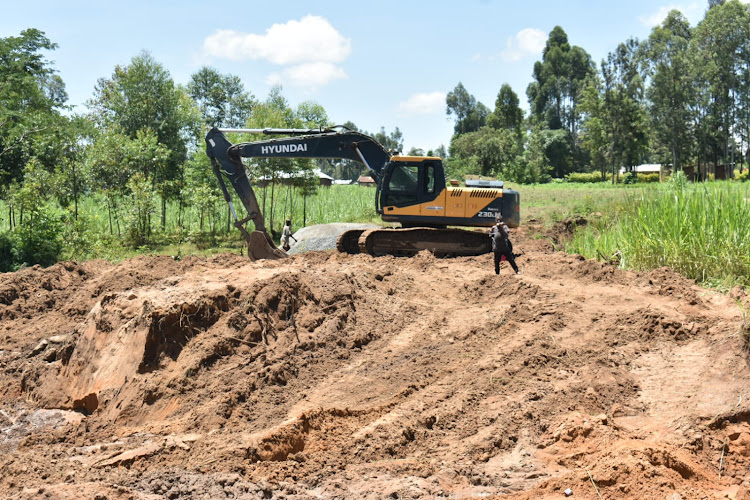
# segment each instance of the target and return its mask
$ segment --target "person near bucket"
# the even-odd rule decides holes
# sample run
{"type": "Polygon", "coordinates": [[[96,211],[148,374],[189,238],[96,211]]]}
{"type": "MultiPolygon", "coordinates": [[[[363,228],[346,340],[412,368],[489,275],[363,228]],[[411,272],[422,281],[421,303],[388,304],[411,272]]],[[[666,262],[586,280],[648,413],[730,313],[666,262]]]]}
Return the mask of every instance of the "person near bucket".
{"type": "Polygon", "coordinates": [[[495,273],[499,275],[501,261],[507,260],[517,275],[519,273],[519,269],[515,261],[512,244],[509,239],[510,230],[506,224],[504,224],[503,219],[501,215],[497,215],[496,220],[496,224],[491,228],[489,236],[492,240],[492,247],[494,258],[495,273]]]}
{"type": "Polygon", "coordinates": [[[290,239],[293,239],[296,243],[297,241],[292,234],[291,227],[291,220],[287,219],[283,228],[281,237],[282,241],[282,248],[286,251],[290,251],[290,239]]]}

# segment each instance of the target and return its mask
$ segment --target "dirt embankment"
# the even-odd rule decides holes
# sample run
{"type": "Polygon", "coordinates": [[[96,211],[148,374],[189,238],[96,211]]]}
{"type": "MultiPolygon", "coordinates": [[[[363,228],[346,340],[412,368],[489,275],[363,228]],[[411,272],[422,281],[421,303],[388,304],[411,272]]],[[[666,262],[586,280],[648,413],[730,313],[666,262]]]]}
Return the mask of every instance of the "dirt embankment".
{"type": "Polygon", "coordinates": [[[411,259],[340,255],[333,252],[302,253],[282,262],[251,263],[236,254],[210,258],[144,257],[113,265],[104,262],[70,263],[0,275],[0,498],[459,498],[505,496],[512,498],[564,498],[568,488],[575,498],[750,498],[750,371],[741,324],[749,299],[741,289],[726,296],[702,289],[666,269],[637,274],[554,251],[558,238],[531,225],[515,236],[523,273],[515,277],[507,267],[496,277],[490,256],[438,260],[426,252],[411,259]]]}

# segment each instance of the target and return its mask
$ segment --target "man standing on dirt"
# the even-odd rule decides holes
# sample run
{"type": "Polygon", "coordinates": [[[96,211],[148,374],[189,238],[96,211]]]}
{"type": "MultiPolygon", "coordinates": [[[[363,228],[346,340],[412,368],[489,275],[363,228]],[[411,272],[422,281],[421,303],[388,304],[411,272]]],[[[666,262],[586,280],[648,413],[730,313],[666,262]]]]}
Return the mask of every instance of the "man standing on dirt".
{"type": "Polygon", "coordinates": [[[289,243],[290,238],[297,242],[296,238],[292,235],[291,226],[291,220],[287,219],[283,228],[282,233],[282,247],[285,251],[289,251],[290,247],[290,241],[289,243]]]}
{"type": "Polygon", "coordinates": [[[496,215],[496,224],[491,229],[489,234],[492,239],[492,246],[494,257],[495,273],[499,275],[500,269],[500,263],[503,259],[508,261],[516,274],[519,274],[519,269],[516,263],[512,249],[512,244],[509,239],[510,230],[503,220],[502,215],[496,215]]]}

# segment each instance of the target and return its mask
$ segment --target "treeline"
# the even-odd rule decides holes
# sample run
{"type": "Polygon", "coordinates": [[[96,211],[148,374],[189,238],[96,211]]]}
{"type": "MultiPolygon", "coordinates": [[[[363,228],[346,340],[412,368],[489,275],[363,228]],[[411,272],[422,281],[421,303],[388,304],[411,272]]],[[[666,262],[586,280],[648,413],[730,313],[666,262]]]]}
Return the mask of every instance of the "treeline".
{"type": "MultiPolygon", "coordinates": [[[[122,245],[135,249],[159,241],[181,241],[192,235],[214,238],[231,230],[230,219],[203,148],[206,127],[291,128],[318,128],[332,125],[323,106],[310,100],[292,108],[277,86],[262,100],[253,95],[237,77],[204,66],[183,85],[174,82],[168,70],[145,51],[98,81],[83,113],[72,113],[64,83],[44,54],[58,47],[39,30],[31,29],[0,40],[0,271],[28,263],[52,263],[59,257],[91,256],[86,249],[122,245]],[[83,200],[100,208],[95,217],[106,218],[105,231],[80,209],[83,200]]],[[[413,149],[406,153],[444,156],[449,177],[460,178],[470,173],[523,183],[545,182],[577,172],[598,172],[603,176],[621,167],[648,162],[699,166],[743,162],[750,132],[750,7],[737,0],[710,2],[703,20],[694,28],[675,10],[642,41],[631,39],[622,43],[597,66],[583,47],[571,46],[562,27],[553,28],[527,90],[530,112],[525,117],[519,98],[508,84],[501,85],[493,111],[477,100],[459,83],[446,97],[446,112],[456,121],[449,151],[413,149]]],[[[336,178],[357,179],[362,165],[343,161],[265,159],[254,162],[252,175],[272,180],[261,192],[263,208],[272,214],[284,196],[274,181],[283,174],[302,171],[297,191],[312,195],[317,185],[312,169],[319,168],[336,178]]],[[[389,150],[402,151],[404,138],[398,128],[389,133],[383,128],[371,134],[389,150]]],[[[271,227],[278,230],[283,221],[271,221],[271,227]]]]}
{"type": "Polygon", "coordinates": [[[659,26],[654,27],[646,40],[629,39],[621,43],[598,64],[583,48],[570,45],[565,31],[559,25],[550,33],[540,61],[534,64],[533,78],[526,91],[530,110],[527,117],[520,108],[518,95],[506,84],[501,87],[493,111],[478,101],[459,83],[447,97],[447,112],[457,120],[450,147],[449,170],[455,178],[472,172],[524,183],[548,181],[552,178],[562,178],[573,172],[599,172],[603,179],[610,173],[644,163],[666,164],[678,171],[689,165],[705,180],[708,165],[742,166],[745,161],[750,137],[750,7],[737,0],[710,0],[703,18],[694,28],[679,11],[673,9],[659,26]]]}
{"type": "MultiPolygon", "coordinates": [[[[63,81],[41,53],[58,48],[42,31],[29,28],[16,37],[0,38],[0,248],[0,272],[26,264],[55,262],[59,255],[91,257],[91,246],[137,248],[145,245],[183,241],[189,235],[212,238],[231,231],[229,214],[205,152],[204,136],[208,127],[289,128],[316,128],[332,126],[324,108],[315,102],[304,102],[292,109],[279,87],[273,88],[265,100],[258,100],[235,75],[224,75],[207,66],[194,73],[186,85],[175,84],[168,71],[146,51],[134,57],[127,66],[117,66],[109,77],[99,79],[92,96],[86,103],[87,113],[71,114],[63,81]],[[82,213],[80,206],[84,200],[101,208],[82,213]],[[100,229],[92,217],[106,217],[106,235],[100,229]],[[168,227],[167,220],[177,220],[168,227]]],[[[356,179],[362,167],[354,163],[305,160],[268,159],[256,161],[251,174],[270,180],[270,187],[262,189],[262,207],[272,214],[285,195],[275,182],[284,174],[298,173],[296,191],[312,195],[319,181],[311,172],[317,167],[338,178],[356,179]]],[[[397,128],[389,134],[383,129],[371,134],[389,149],[401,150],[404,137],[397,128]]],[[[247,138],[231,137],[233,143],[247,138]]],[[[272,220],[270,227],[284,223],[272,220]]],[[[357,129],[351,121],[346,126],[357,129]]]]}

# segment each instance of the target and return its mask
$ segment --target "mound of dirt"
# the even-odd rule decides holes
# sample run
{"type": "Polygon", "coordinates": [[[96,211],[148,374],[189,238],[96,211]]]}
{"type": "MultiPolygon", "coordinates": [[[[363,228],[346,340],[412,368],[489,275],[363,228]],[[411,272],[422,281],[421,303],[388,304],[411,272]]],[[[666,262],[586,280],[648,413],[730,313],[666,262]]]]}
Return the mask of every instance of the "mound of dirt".
{"type": "Polygon", "coordinates": [[[564,498],[566,489],[576,498],[750,498],[750,379],[742,304],[748,296],[739,288],[727,296],[703,289],[667,269],[640,274],[557,252],[540,228],[527,227],[514,234],[523,274],[516,276],[506,266],[495,276],[491,255],[441,260],[424,251],[411,259],[338,254],[334,251],[309,252],[276,262],[252,262],[235,255],[201,258],[140,257],[114,265],[100,261],[33,268],[0,276],[0,431],[0,496],[4,498],[454,498],[564,498]]]}

